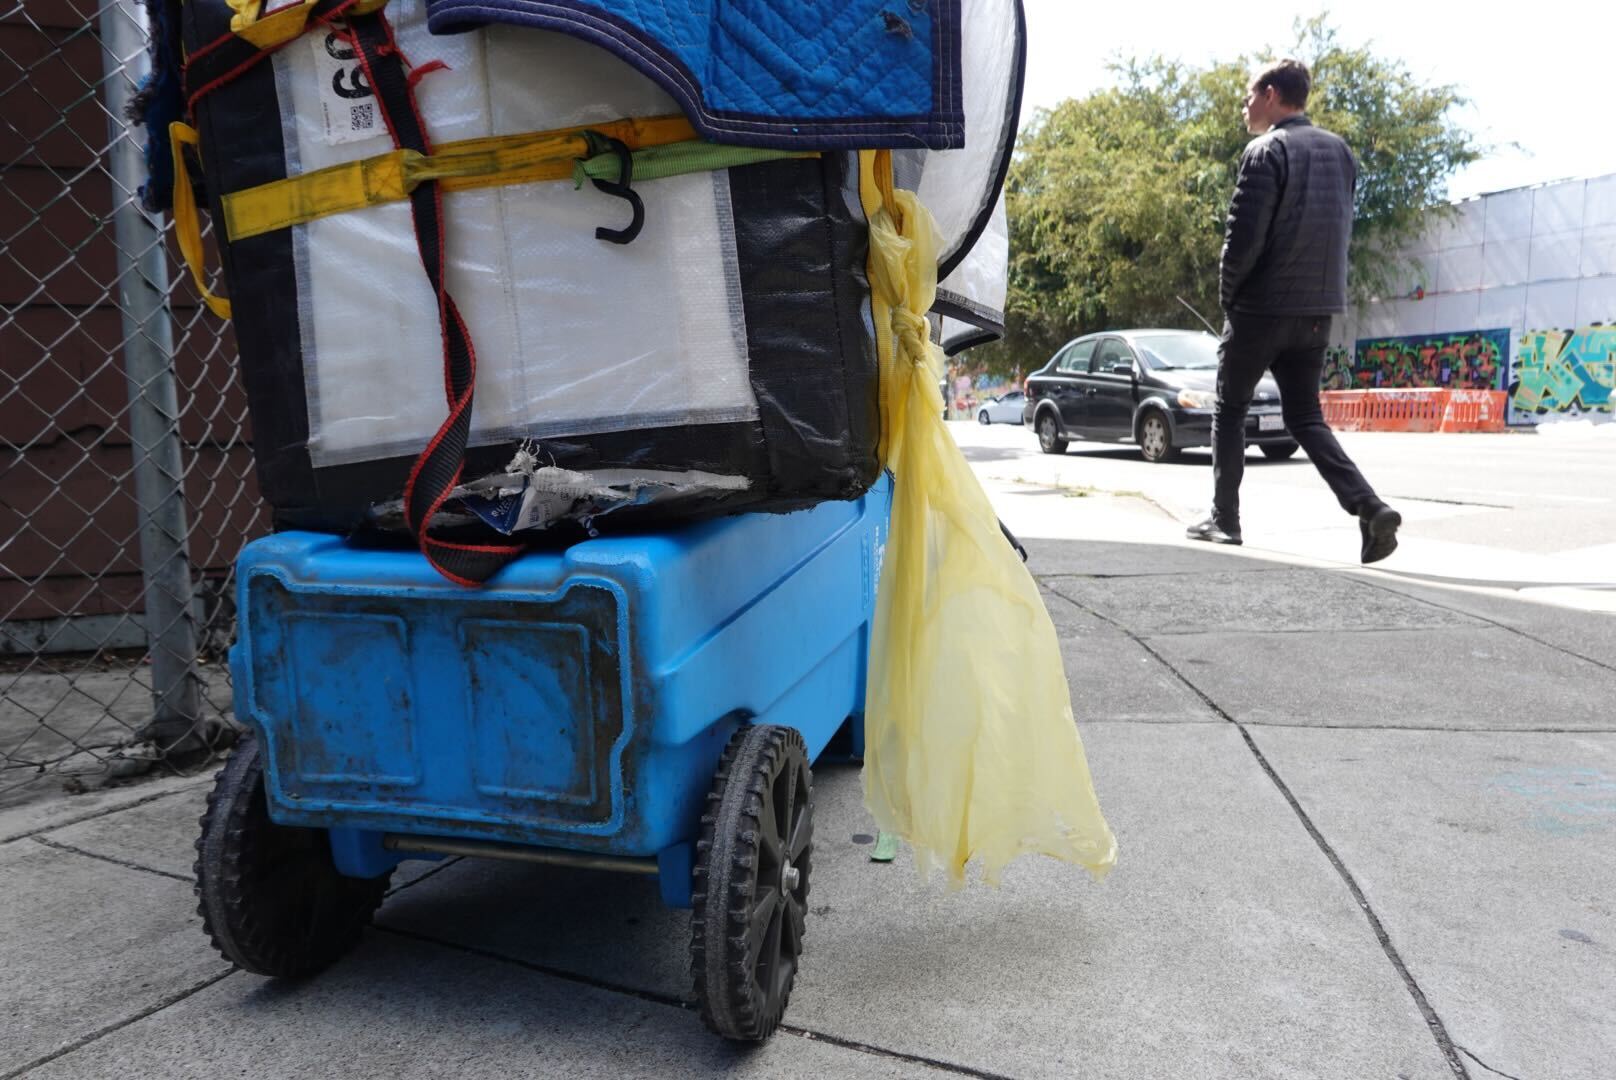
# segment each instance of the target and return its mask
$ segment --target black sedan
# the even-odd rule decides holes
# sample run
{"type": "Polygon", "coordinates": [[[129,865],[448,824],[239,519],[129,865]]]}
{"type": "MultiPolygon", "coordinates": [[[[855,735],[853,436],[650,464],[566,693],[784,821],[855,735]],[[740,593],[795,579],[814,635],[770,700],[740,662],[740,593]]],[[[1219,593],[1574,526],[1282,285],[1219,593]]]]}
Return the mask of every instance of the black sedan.
{"type": "MultiPolygon", "coordinates": [[[[1067,343],[1044,367],[1026,378],[1025,423],[1032,425],[1044,453],[1064,454],[1070,439],[1137,442],[1147,462],[1171,461],[1183,447],[1209,447],[1215,398],[1218,339],[1207,333],[1175,330],[1131,330],[1092,334],[1067,343]]],[[[1267,457],[1280,460],[1294,455],[1299,447],[1282,424],[1278,386],[1266,374],[1257,387],[1247,418],[1247,443],[1259,446],[1267,457]]]]}

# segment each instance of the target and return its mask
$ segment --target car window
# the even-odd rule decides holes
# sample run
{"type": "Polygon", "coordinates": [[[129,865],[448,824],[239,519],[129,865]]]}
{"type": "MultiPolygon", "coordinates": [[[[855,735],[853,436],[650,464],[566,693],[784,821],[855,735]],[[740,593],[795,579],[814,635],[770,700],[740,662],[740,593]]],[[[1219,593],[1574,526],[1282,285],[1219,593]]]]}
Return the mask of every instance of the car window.
{"type": "Polygon", "coordinates": [[[1089,369],[1091,372],[1110,373],[1113,366],[1124,364],[1131,366],[1133,362],[1132,354],[1120,339],[1106,338],[1096,351],[1089,369]]]}
{"type": "Polygon", "coordinates": [[[1137,336],[1134,340],[1148,365],[1155,370],[1212,370],[1218,367],[1218,339],[1209,334],[1189,332],[1172,332],[1137,336]]]}
{"type": "Polygon", "coordinates": [[[1096,342],[1092,340],[1078,342],[1068,347],[1059,360],[1056,366],[1056,371],[1065,372],[1086,371],[1095,347],[1096,342]]]}
{"type": "Polygon", "coordinates": [[[1008,402],[1018,402],[1024,399],[1023,391],[1013,391],[1004,395],[1001,400],[1008,402]]]}

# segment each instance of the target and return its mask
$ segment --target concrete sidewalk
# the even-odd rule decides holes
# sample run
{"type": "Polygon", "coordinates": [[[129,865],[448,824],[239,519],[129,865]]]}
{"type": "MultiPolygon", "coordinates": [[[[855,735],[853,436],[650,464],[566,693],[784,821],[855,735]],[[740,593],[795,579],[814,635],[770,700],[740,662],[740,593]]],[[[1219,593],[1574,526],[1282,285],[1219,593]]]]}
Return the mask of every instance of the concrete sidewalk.
{"type": "MultiPolygon", "coordinates": [[[[1426,1077],[1609,1078],[1616,1069],[1616,619],[1202,548],[1072,540],[1031,540],[1032,560],[1057,625],[1097,788],[1123,848],[1117,871],[1103,884],[1048,860],[1015,863],[1001,888],[951,893],[919,883],[908,862],[872,863],[856,768],[829,766],[816,771],[816,844],[807,951],[784,1031],[762,1049],[734,1049],[706,1035],[686,1002],[687,915],[661,907],[652,881],[477,861],[408,864],[360,950],[326,974],[294,986],[232,972],[209,949],[193,911],[190,850],[208,778],[168,780],[0,812],[0,1077],[208,1076],[559,1076],[1426,1077]]],[[[1094,519],[1136,512],[1128,499],[1081,501],[1094,519]]]]}

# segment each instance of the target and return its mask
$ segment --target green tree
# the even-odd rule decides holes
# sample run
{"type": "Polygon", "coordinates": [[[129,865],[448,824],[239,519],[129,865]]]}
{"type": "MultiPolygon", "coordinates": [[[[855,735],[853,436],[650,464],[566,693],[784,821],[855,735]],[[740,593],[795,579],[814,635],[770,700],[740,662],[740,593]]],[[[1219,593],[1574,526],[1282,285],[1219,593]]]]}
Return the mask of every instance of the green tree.
{"type": "Polygon", "coordinates": [[[1248,139],[1239,110],[1251,73],[1272,56],[1294,55],[1309,65],[1315,82],[1308,109],[1314,121],[1346,138],[1361,161],[1349,279],[1357,302],[1407,288],[1396,253],[1418,230],[1427,211],[1444,203],[1448,177],[1481,154],[1473,136],[1451,118],[1463,101],[1452,86],[1425,86],[1401,63],[1342,43],[1324,16],[1298,22],[1293,47],[1198,68],[1155,57],[1113,63],[1116,86],[1035,113],[1020,138],[1007,182],[1011,245],[1007,339],[962,358],[993,371],[1030,370],[1069,337],[1110,326],[1200,327],[1178,296],[1215,322],[1218,317],[1218,266],[1226,211],[1240,154],[1248,139]]]}

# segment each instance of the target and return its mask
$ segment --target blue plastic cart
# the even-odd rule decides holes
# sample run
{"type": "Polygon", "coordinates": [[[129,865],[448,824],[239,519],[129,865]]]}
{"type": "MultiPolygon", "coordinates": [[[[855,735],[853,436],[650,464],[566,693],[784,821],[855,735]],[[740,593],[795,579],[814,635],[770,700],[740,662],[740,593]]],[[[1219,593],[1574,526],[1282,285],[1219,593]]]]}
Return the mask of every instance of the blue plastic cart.
{"type": "Polygon", "coordinates": [[[402,858],[484,855],[657,875],[667,904],[692,907],[691,959],[696,995],[706,1024],[728,1038],[758,1040],[770,1035],[787,1003],[801,949],[812,849],[811,766],[846,723],[850,753],[862,754],[862,715],[869,632],[890,501],[885,478],[866,496],[787,515],[740,515],[650,536],[591,539],[558,553],[526,555],[480,591],[449,585],[415,552],[364,550],[328,534],[281,533],[250,544],[238,561],[239,639],[231,654],[237,716],[251,728],[216,781],[198,841],[198,890],[205,927],[226,959],[259,974],[296,977],[320,970],[351,948],[383,897],[391,871],[402,858]]]}

